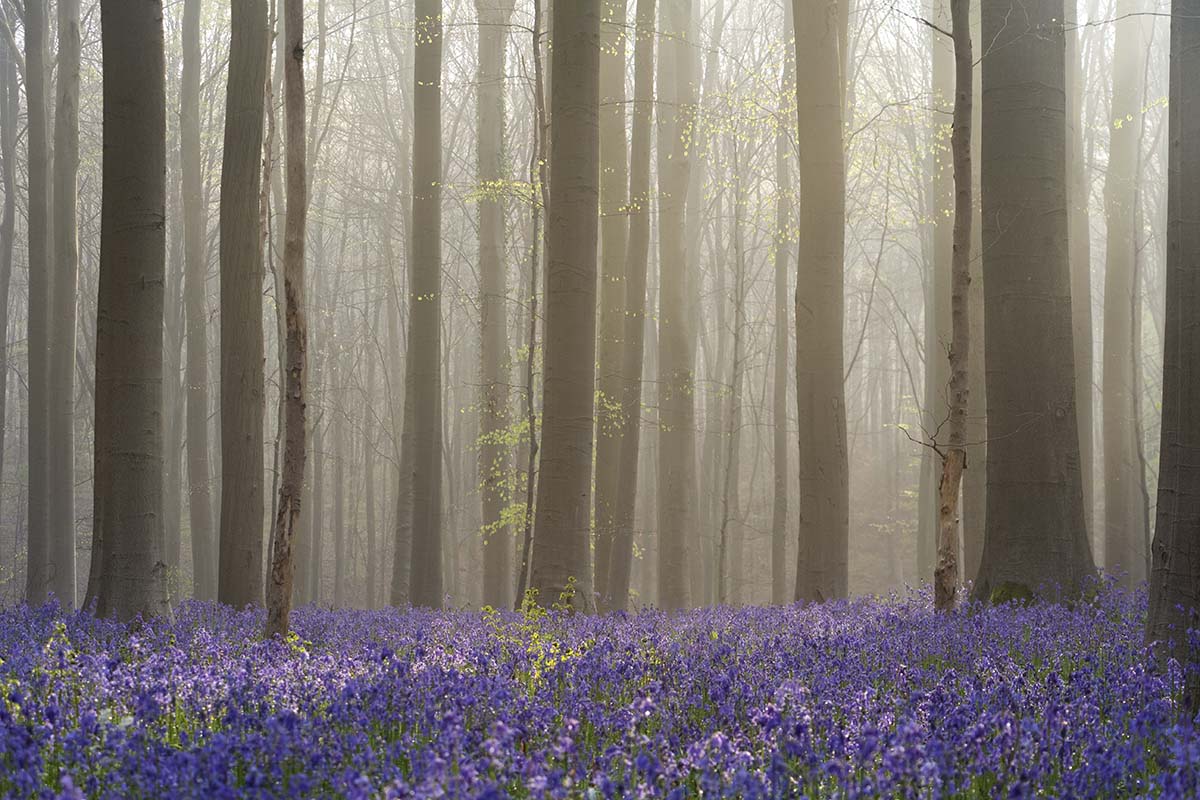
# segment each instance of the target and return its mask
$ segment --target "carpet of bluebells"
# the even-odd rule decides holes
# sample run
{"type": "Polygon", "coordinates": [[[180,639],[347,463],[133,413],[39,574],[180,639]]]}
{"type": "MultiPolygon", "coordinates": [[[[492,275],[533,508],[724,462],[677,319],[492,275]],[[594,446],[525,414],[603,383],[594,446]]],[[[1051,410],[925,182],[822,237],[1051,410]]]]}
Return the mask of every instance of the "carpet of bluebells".
{"type": "Polygon", "coordinates": [[[522,798],[1181,797],[1200,797],[1200,741],[1178,698],[1179,674],[1150,672],[1142,642],[1145,595],[1105,589],[1090,603],[965,608],[947,618],[933,613],[926,595],[803,606],[588,617],[538,613],[298,610],[289,640],[261,640],[262,613],[186,603],[170,620],[127,626],[46,608],[0,610],[0,797],[201,798],[345,797],[350,798],[522,798]]]}

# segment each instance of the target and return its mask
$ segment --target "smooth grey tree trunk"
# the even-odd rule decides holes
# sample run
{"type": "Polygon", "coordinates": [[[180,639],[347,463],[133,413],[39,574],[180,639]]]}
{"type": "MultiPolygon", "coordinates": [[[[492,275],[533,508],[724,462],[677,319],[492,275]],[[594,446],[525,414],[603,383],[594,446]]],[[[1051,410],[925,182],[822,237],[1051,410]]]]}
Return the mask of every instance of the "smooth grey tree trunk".
{"type": "MultiPolygon", "coordinates": [[[[1195,627],[1200,607],[1200,472],[1195,465],[1200,464],[1200,190],[1200,81],[1200,0],[1173,0],[1171,8],[1166,299],[1161,441],[1157,514],[1152,556],[1147,641],[1160,643],[1158,653],[1163,668],[1169,655],[1194,668],[1197,654],[1190,648],[1188,630],[1195,627]]],[[[1194,710],[1200,700],[1200,690],[1194,673],[1188,673],[1188,706],[1194,710]]]]}
{"type": "Polygon", "coordinates": [[[221,445],[222,474],[218,600],[238,608],[263,604],[264,566],[264,350],[262,292],[264,275],[260,199],[265,93],[269,52],[266,0],[240,0],[232,6],[230,51],[220,200],[221,324],[221,445]]]}
{"type": "Polygon", "coordinates": [[[986,535],[975,595],[997,601],[1038,592],[1061,597],[1077,594],[1094,570],[1085,521],[1077,415],[1066,187],[1065,54],[1062,0],[1034,0],[1019,20],[1012,19],[1007,4],[983,4],[982,39],[989,54],[982,62],[982,180],[988,423],[986,535]]]}
{"type": "MultiPolygon", "coordinates": [[[[16,53],[12,44],[6,40],[0,42],[0,188],[3,192],[3,203],[0,212],[0,365],[8,365],[8,335],[10,312],[9,308],[15,237],[17,178],[17,134],[20,102],[16,53]]],[[[0,379],[0,476],[3,475],[7,445],[6,437],[9,409],[8,398],[8,369],[4,368],[0,379]]]]}
{"type": "Polygon", "coordinates": [[[591,487],[595,377],[599,186],[600,0],[555,0],[553,7],[554,30],[549,171],[550,182],[546,224],[547,259],[544,352],[543,412],[530,584],[543,606],[564,602],[578,610],[594,609],[591,549],[591,487]]]}
{"type": "Polygon", "coordinates": [[[161,0],[101,0],[101,38],[103,59],[104,143],[99,294],[97,303],[94,525],[102,548],[92,554],[101,558],[96,594],[96,614],[124,620],[169,613],[161,548],[163,504],[163,450],[162,419],[163,343],[162,339],[165,263],[166,104],[163,21],[161,0]]]}
{"type": "Polygon", "coordinates": [[[209,448],[209,386],[207,326],[207,227],[201,161],[200,124],[200,98],[201,68],[200,36],[202,0],[185,0],[182,19],[183,56],[180,95],[180,123],[182,174],[182,201],[185,270],[184,296],[187,355],[185,361],[188,494],[194,598],[202,600],[215,600],[217,591],[217,551],[214,539],[209,448]]]}

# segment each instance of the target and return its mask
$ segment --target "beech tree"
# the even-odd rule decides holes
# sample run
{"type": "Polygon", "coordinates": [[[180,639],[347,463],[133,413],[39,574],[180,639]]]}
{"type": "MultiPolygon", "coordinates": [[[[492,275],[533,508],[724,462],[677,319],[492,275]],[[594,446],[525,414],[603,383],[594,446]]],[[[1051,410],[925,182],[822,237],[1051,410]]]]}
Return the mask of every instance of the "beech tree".
{"type": "Polygon", "coordinates": [[[163,19],[161,0],[133,3],[123,0],[101,0],[104,109],[103,126],[104,145],[100,267],[96,335],[94,541],[92,553],[96,614],[124,620],[167,613],[166,565],[162,559],[163,463],[162,404],[165,243],[166,104],[163,19]]]}

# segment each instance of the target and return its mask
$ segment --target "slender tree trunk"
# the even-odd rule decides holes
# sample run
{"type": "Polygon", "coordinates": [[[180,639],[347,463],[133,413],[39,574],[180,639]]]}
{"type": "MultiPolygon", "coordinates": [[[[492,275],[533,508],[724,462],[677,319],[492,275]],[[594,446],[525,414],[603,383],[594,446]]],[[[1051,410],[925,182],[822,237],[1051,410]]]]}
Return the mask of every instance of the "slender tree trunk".
{"type": "Polygon", "coordinates": [[[953,36],[955,72],[952,148],[955,205],[953,223],[952,282],[952,336],[949,353],[950,379],[948,395],[950,407],[948,448],[942,457],[942,472],[939,488],[937,564],[935,570],[935,608],[944,611],[954,609],[960,578],[958,555],[958,507],[961,477],[966,466],[967,417],[969,405],[970,310],[969,301],[972,215],[973,211],[971,136],[973,82],[973,56],[970,29],[970,0],[950,0],[953,36]]]}
{"type": "MultiPolygon", "coordinates": [[[[25,0],[25,91],[27,104],[28,182],[27,226],[29,273],[27,328],[29,393],[27,547],[26,602],[40,605],[53,589],[50,572],[51,544],[48,526],[49,337],[49,311],[52,262],[49,194],[50,182],[47,94],[47,1],[43,0],[25,0]]],[[[99,579],[97,572],[89,576],[89,600],[93,595],[92,582],[99,579]]],[[[93,554],[103,544],[93,533],[93,554]]],[[[93,563],[98,568],[101,562],[93,555],[93,563]]]]}
{"type": "Polygon", "coordinates": [[[550,156],[550,194],[546,224],[547,256],[542,435],[530,583],[543,605],[558,603],[568,592],[570,606],[583,611],[593,609],[591,549],[591,484],[595,379],[597,264],[599,200],[599,108],[600,0],[555,0],[550,156]]]}
{"type": "Polygon", "coordinates": [[[1089,532],[1093,530],[1094,502],[1094,435],[1093,368],[1094,356],[1091,281],[1090,228],[1088,212],[1090,190],[1087,179],[1088,161],[1084,153],[1082,101],[1084,89],[1077,46],[1082,29],[1076,24],[1077,0],[1063,0],[1067,30],[1065,38],[1066,56],[1067,122],[1066,156],[1067,160],[1068,246],[1072,303],[1072,333],[1074,345],[1076,401],[1085,526],[1089,532]]]}
{"type": "Polygon", "coordinates": [[[597,583],[608,580],[603,593],[615,610],[628,608],[631,577],[642,421],[642,377],[645,353],[646,302],[651,220],[650,176],[651,137],[654,108],[654,53],[656,6],[655,0],[638,0],[636,12],[636,37],[634,60],[634,94],[630,158],[629,215],[626,259],[622,367],[621,448],[618,478],[613,548],[608,575],[597,572],[597,583]]]}
{"type": "MultiPolygon", "coordinates": [[[[375,450],[379,432],[376,426],[375,402],[376,398],[376,355],[372,347],[366,354],[367,365],[364,392],[363,417],[364,421],[363,436],[363,473],[367,559],[365,605],[369,610],[377,607],[377,589],[380,570],[377,539],[376,504],[375,450]]],[[[373,329],[378,331],[379,307],[375,301],[370,317],[374,322],[373,329]]]]}
{"type": "Polygon", "coordinates": [[[442,12],[441,0],[417,0],[414,85],[413,189],[412,213],[413,221],[408,349],[409,381],[406,385],[406,408],[412,405],[412,437],[412,510],[411,601],[415,606],[441,608],[443,596],[441,526],[442,465],[441,392],[441,210],[442,152],[441,111],[442,12]]]}
{"type": "Polygon", "coordinates": [[[284,0],[284,70],[287,201],[283,266],[284,270],[286,329],[285,427],[283,461],[277,514],[273,533],[271,577],[267,587],[267,635],[287,635],[295,569],[293,544],[300,518],[307,450],[307,413],[305,399],[307,359],[307,330],[305,317],[304,262],[307,204],[306,154],[304,148],[305,124],[305,98],[303,68],[303,0],[284,0]]]}
{"type": "Polygon", "coordinates": [[[796,599],[822,601],[846,596],[848,589],[849,500],[843,353],[845,180],[842,114],[842,82],[838,27],[832,24],[826,7],[801,0],[794,0],[797,72],[806,78],[797,82],[798,145],[800,156],[799,262],[796,294],[797,386],[799,433],[800,541],[797,558],[796,599]]]}
{"type": "Polygon", "coordinates": [[[215,600],[217,584],[217,558],[214,537],[208,438],[209,393],[207,327],[207,232],[201,163],[200,110],[201,54],[200,50],[201,0],[185,0],[183,18],[183,56],[180,115],[183,189],[182,193],[185,267],[184,295],[187,350],[185,377],[187,388],[187,415],[186,424],[189,509],[193,571],[193,595],[200,600],[215,600]]]}
{"type": "Polygon", "coordinates": [[[625,101],[627,0],[602,0],[600,76],[600,169],[601,257],[599,285],[597,384],[594,520],[596,559],[596,591],[601,608],[607,608],[612,600],[607,593],[617,514],[618,473],[623,427],[620,420],[622,387],[625,282],[628,230],[629,153],[626,132],[627,109],[625,101]]]}
{"type": "MultiPolygon", "coordinates": [[[[951,136],[945,122],[955,101],[953,44],[937,31],[929,30],[932,55],[932,84],[934,109],[930,116],[930,150],[927,159],[927,214],[935,220],[931,231],[927,230],[925,238],[927,269],[925,280],[925,384],[921,423],[926,437],[943,440],[948,433],[952,400],[948,395],[951,373],[946,355],[951,343],[951,284],[954,217],[946,213],[955,203],[952,158],[945,142],[951,136]]],[[[917,560],[917,576],[921,583],[932,581],[934,575],[940,527],[940,483],[944,476],[943,461],[930,447],[922,452],[917,560]]],[[[932,20],[943,29],[950,27],[950,0],[932,0],[932,20]]]]}
{"type": "Polygon", "coordinates": [[[1140,4],[1134,0],[1122,0],[1117,6],[1112,70],[1113,86],[1108,168],[1106,172],[1104,195],[1107,232],[1104,292],[1103,367],[1102,389],[1105,514],[1104,565],[1107,571],[1121,575],[1125,585],[1137,585],[1144,579],[1143,536],[1140,503],[1141,476],[1137,453],[1134,390],[1133,300],[1137,294],[1134,276],[1137,243],[1135,233],[1135,204],[1141,108],[1138,65],[1146,45],[1141,33],[1141,20],[1136,17],[1140,4]]]}
{"type": "Polygon", "coordinates": [[[221,383],[222,477],[220,535],[219,601],[239,608],[263,603],[264,435],[264,349],[262,305],[263,259],[260,210],[261,160],[264,130],[264,99],[269,53],[266,0],[241,0],[232,6],[230,56],[220,202],[221,320],[221,383]]]}
{"type": "Polygon", "coordinates": [[[503,432],[509,422],[507,307],[505,200],[507,191],[503,158],[506,111],[504,67],[509,24],[514,8],[513,0],[475,0],[479,21],[479,93],[477,114],[479,207],[481,342],[481,442],[478,467],[484,540],[483,571],[483,602],[496,608],[506,608],[512,605],[512,533],[502,519],[505,505],[504,485],[510,466],[511,451],[503,442],[503,432]]]}
{"type": "Polygon", "coordinates": [[[337,609],[346,607],[346,588],[349,565],[345,504],[347,447],[346,424],[347,420],[346,397],[347,369],[343,367],[333,373],[333,404],[331,409],[335,416],[332,422],[333,452],[333,506],[334,584],[333,607],[337,609]]]}
{"type": "MultiPolygon", "coordinates": [[[[3,202],[0,214],[0,477],[4,472],[8,413],[9,354],[8,339],[10,312],[9,308],[15,234],[17,181],[16,176],[18,118],[19,114],[19,88],[17,76],[17,54],[8,41],[0,41],[0,189],[3,193],[3,202]]],[[[14,532],[14,547],[17,538],[14,532]]]]}
{"type": "Polygon", "coordinates": [[[695,110],[691,40],[692,0],[665,0],[660,7],[661,48],[658,69],[659,119],[658,138],[660,282],[658,351],[657,356],[659,427],[657,470],[657,516],[658,538],[657,566],[658,604],[667,611],[689,607],[688,545],[695,532],[697,516],[695,512],[696,491],[693,329],[689,306],[688,251],[685,230],[691,159],[689,143],[695,110]]]}
{"type": "MultiPolygon", "coordinates": [[[[771,602],[778,605],[788,602],[787,565],[788,495],[789,491],[788,468],[789,457],[787,399],[789,348],[788,277],[792,237],[792,185],[789,129],[781,122],[788,119],[783,109],[787,107],[789,94],[795,92],[795,60],[790,48],[785,48],[784,63],[781,73],[779,95],[781,120],[775,142],[776,216],[774,251],[774,353],[772,383],[773,463],[773,488],[771,554],[772,583],[771,602]]],[[[793,28],[791,3],[785,3],[785,33],[789,39],[793,28]]]]}
{"type": "Polygon", "coordinates": [[[50,539],[50,587],[65,608],[74,608],[76,597],[74,431],[76,328],[76,301],[78,274],[77,214],[79,147],[80,12],[78,0],[58,0],[58,43],[53,178],[54,273],[50,300],[53,322],[49,338],[48,400],[50,412],[47,428],[47,522],[50,539]]]}
{"type": "MultiPolygon", "coordinates": [[[[1200,191],[1200,84],[1194,77],[1200,73],[1200,0],[1172,0],[1171,9],[1170,84],[1168,171],[1168,232],[1166,274],[1166,300],[1161,441],[1157,514],[1150,581],[1150,605],[1147,623],[1147,641],[1158,644],[1159,666],[1166,668],[1166,656],[1174,656],[1193,670],[1197,659],[1189,633],[1200,612],[1200,473],[1194,466],[1200,462],[1200,191]]],[[[1187,672],[1187,699],[1190,710],[1200,705],[1200,685],[1194,672],[1187,672]]]]}
{"type": "Polygon", "coordinates": [[[719,573],[719,604],[741,605],[742,601],[741,583],[744,577],[743,570],[740,499],[740,451],[743,408],[743,358],[745,318],[745,262],[741,228],[743,203],[738,146],[734,139],[732,151],[734,210],[732,235],[735,253],[733,346],[732,351],[731,378],[728,390],[726,429],[726,449],[718,555],[719,573]]]}
{"type": "Polygon", "coordinates": [[[96,614],[124,620],[169,612],[161,551],[163,500],[163,441],[161,425],[163,365],[162,335],[165,267],[165,211],[166,117],[163,21],[161,1],[101,0],[104,113],[103,191],[99,291],[97,308],[94,525],[103,547],[92,555],[103,559],[96,591],[96,614]]]}
{"type": "Polygon", "coordinates": [[[988,425],[986,537],[975,594],[986,600],[1041,592],[1071,596],[1094,571],[1086,528],[1080,465],[1071,305],[1066,184],[1063,0],[1036,0],[1025,5],[1026,14],[1016,21],[999,5],[983,4],[981,41],[988,42],[988,57],[983,59],[982,162],[988,425]]]}

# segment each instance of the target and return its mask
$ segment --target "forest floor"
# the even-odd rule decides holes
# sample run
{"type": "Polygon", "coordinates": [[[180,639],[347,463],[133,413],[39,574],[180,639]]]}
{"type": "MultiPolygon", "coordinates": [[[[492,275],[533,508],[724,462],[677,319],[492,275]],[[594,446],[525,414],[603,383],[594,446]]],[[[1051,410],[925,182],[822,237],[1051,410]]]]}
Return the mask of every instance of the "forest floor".
{"type": "Polygon", "coordinates": [[[1196,797],[1200,791],[1200,739],[1176,700],[1179,675],[1150,673],[1142,641],[1145,595],[1105,588],[1092,603],[968,608],[939,617],[923,594],[801,607],[700,610],[671,616],[655,612],[594,618],[541,613],[298,610],[289,640],[261,640],[262,613],[189,602],[169,621],[127,626],[46,608],[0,611],[0,797],[395,798],[829,797],[1196,797]]]}

